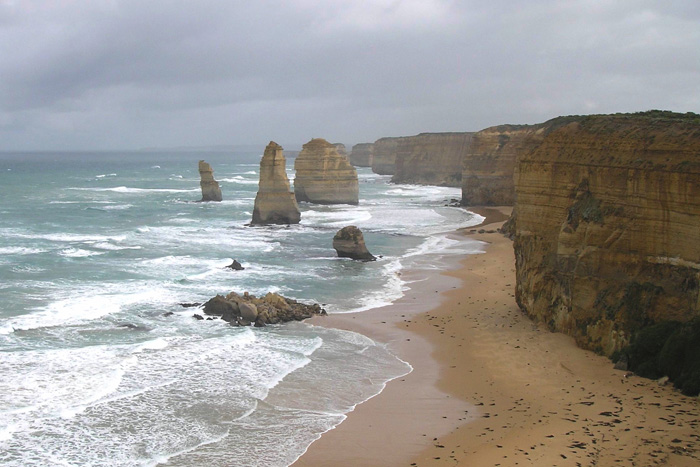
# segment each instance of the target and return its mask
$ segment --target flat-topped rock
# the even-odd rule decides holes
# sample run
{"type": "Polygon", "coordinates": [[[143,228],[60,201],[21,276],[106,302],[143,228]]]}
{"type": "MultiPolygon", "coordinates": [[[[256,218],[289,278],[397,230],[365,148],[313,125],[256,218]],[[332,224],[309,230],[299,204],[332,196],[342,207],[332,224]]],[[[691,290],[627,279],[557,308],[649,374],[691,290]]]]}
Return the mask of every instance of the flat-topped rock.
{"type": "Polygon", "coordinates": [[[286,173],[286,162],[283,152],[283,148],[272,140],[266,148],[260,163],[260,174],[259,189],[255,199],[252,222],[253,225],[277,224],[296,224],[300,222],[301,215],[294,195],[291,191],[289,180],[286,173]]]}
{"type": "Polygon", "coordinates": [[[358,204],[359,196],[359,189],[357,171],[349,162],[346,156],[339,154],[335,146],[324,139],[316,138],[305,144],[295,162],[296,177],[294,183],[294,191],[296,200],[320,204],[358,204]]]}
{"type": "Polygon", "coordinates": [[[201,201],[222,201],[222,193],[218,183],[213,176],[213,171],[209,163],[205,162],[204,160],[200,160],[198,166],[200,177],[200,185],[202,193],[202,197],[201,201]]]}

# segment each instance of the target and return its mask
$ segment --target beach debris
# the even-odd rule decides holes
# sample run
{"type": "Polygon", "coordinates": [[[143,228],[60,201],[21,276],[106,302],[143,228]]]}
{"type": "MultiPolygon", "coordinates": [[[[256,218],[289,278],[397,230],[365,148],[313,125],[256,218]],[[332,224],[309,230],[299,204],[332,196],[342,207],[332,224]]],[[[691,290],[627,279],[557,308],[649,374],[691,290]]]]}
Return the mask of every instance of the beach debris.
{"type": "Polygon", "coordinates": [[[333,247],[336,251],[339,257],[347,257],[355,260],[366,261],[375,261],[376,257],[369,252],[365,244],[363,235],[360,229],[355,226],[346,226],[337,232],[333,239],[333,247]]]}

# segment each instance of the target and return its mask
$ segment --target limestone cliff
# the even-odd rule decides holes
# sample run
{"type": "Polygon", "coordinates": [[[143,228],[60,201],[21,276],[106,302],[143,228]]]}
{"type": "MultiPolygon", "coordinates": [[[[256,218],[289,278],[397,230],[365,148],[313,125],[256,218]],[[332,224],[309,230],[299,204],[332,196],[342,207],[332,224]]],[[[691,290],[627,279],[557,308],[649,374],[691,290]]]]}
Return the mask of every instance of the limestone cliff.
{"type": "Polygon", "coordinates": [[[200,184],[202,195],[201,201],[222,201],[222,195],[220,187],[218,183],[213,176],[213,171],[210,165],[203,160],[199,160],[198,168],[200,175],[200,184]]]}
{"type": "Polygon", "coordinates": [[[291,191],[289,182],[286,172],[286,162],[283,152],[283,148],[272,140],[266,148],[260,163],[260,171],[259,190],[255,198],[252,225],[267,224],[296,224],[300,222],[300,212],[294,195],[291,191]]]}
{"type": "Polygon", "coordinates": [[[406,137],[386,137],[375,141],[373,148],[372,169],[374,173],[382,175],[394,175],[395,171],[395,166],[396,154],[399,142],[406,137]]]}
{"type": "Polygon", "coordinates": [[[331,143],[335,148],[339,155],[343,157],[348,158],[348,156],[346,148],[344,144],[342,143],[331,143]]]}
{"type": "Polygon", "coordinates": [[[303,145],[302,149],[294,164],[296,175],[294,183],[295,196],[298,203],[303,201],[321,204],[358,204],[359,190],[357,172],[345,157],[339,154],[334,145],[323,139],[316,138],[303,145]]]}
{"type": "Polygon", "coordinates": [[[513,205],[515,196],[514,174],[517,155],[527,152],[534,141],[529,137],[540,127],[536,125],[501,125],[482,130],[474,134],[468,149],[463,158],[461,182],[462,190],[462,204],[466,206],[491,205],[513,205]]]}
{"type": "Polygon", "coordinates": [[[397,143],[395,161],[395,168],[391,182],[398,183],[403,183],[461,187],[463,159],[469,150],[473,132],[453,132],[451,133],[424,133],[414,136],[400,138],[397,143]]]}
{"type": "Polygon", "coordinates": [[[579,345],[610,355],[625,347],[639,330],[660,322],[689,320],[700,315],[700,115],[653,111],[637,114],[559,118],[548,122],[531,134],[523,144],[532,148],[519,157],[515,175],[516,197],[515,213],[516,301],[528,315],[576,338],[579,345]]]}
{"type": "Polygon", "coordinates": [[[351,164],[357,167],[372,167],[373,157],[374,143],[361,143],[353,146],[349,158],[351,164]]]}

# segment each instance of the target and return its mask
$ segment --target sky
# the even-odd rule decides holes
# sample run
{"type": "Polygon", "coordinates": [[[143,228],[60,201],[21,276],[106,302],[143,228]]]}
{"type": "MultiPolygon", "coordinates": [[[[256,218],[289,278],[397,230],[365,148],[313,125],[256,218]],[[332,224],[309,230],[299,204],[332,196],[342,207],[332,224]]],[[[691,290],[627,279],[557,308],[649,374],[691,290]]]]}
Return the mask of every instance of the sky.
{"type": "Polygon", "coordinates": [[[291,148],[316,137],[348,145],[423,132],[475,131],[501,123],[538,123],[560,115],[625,112],[658,109],[700,113],[700,0],[286,0],[0,0],[0,150],[122,150],[157,147],[267,144],[271,139],[291,148]]]}

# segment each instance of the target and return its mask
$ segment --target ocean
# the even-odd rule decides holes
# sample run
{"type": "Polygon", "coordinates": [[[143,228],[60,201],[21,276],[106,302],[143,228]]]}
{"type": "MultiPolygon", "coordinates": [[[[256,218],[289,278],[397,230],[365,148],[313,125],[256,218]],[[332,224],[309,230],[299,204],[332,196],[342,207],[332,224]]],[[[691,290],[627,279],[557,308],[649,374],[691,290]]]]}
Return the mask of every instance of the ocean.
{"type": "MultiPolygon", "coordinates": [[[[184,308],[181,303],[201,302],[232,291],[263,295],[270,291],[298,300],[319,302],[331,313],[367,312],[400,298],[407,286],[400,271],[414,267],[440,269],[444,257],[479,252],[477,242],[451,240],[449,231],[478,223],[481,218],[460,208],[445,205],[462,194],[458,188],[390,184],[389,178],[359,167],[360,205],[324,206],[301,203],[302,224],[294,226],[249,227],[258,180],[261,152],[166,152],[0,153],[0,464],[7,466],[51,465],[64,466],[200,466],[286,466],[293,462],[323,433],[338,425],[355,406],[381,392],[387,382],[411,371],[410,363],[398,359],[387,347],[359,334],[300,323],[254,328],[235,328],[220,320],[195,321],[196,308],[184,308]],[[366,263],[337,258],[331,245],[334,232],[349,224],[362,228],[368,248],[380,260],[366,263]],[[202,158],[211,164],[224,196],[223,202],[202,203],[197,162],[202,158]],[[236,259],[247,269],[236,272],[224,267],[236,259]]],[[[293,180],[293,159],[287,159],[288,174],[293,180]]]]}

